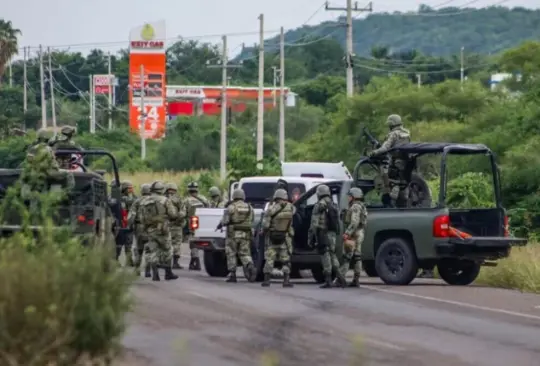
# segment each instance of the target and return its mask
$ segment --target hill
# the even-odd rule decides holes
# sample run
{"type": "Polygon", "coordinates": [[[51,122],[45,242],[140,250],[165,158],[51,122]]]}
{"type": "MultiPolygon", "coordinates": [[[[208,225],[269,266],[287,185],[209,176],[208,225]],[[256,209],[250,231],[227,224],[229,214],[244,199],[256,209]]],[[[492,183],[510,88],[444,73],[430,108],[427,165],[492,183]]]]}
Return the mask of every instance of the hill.
{"type": "MultiPolygon", "coordinates": [[[[524,41],[540,38],[540,11],[518,7],[514,8],[495,6],[478,9],[450,7],[435,10],[425,5],[421,5],[418,12],[373,13],[362,19],[354,19],[353,24],[354,49],[357,55],[368,56],[373,46],[387,46],[394,52],[416,50],[428,55],[437,56],[447,56],[459,53],[462,46],[468,53],[491,54],[516,46],[524,41]]],[[[341,17],[337,21],[325,22],[315,26],[304,26],[287,32],[285,36],[286,43],[304,43],[323,38],[333,38],[345,47],[345,18],[341,17]]],[[[267,40],[267,46],[273,46],[279,42],[278,36],[267,40]]],[[[241,57],[251,55],[252,49],[245,49],[241,57]]]]}

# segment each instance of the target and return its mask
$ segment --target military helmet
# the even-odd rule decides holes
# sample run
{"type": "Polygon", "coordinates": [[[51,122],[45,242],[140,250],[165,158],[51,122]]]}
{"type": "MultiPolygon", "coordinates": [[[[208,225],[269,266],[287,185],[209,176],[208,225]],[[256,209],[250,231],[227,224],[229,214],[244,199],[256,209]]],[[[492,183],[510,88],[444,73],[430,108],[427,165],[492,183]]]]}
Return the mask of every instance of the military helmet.
{"type": "Polygon", "coordinates": [[[325,196],[330,196],[330,189],[327,185],[323,184],[317,186],[316,193],[319,198],[321,198],[325,196]]]}
{"type": "Polygon", "coordinates": [[[221,194],[221,192],[219,188],[215,186],[212,186],[209,190],[209,194],[211,197],[220,196],[221,194]]]}
{"type": "Polygon", "coordinates": [[[193,181],[189,183],[187,187],[189,193],[190,192],[198,192],[199,188],[199,186],[197,182],[193,181]]]}
{"type": "Polygon", "coordinates": [[[357,187],[354,187],[350,189],[348,195],[352,197],[354,199],[362,199],[364,195],[362,190],[361,189],[357,187]]]}
{"type": "Polygon", "coordinates": [[[65,126],[63,126],[60,131],[62,135],[69,137],[71,137],[76,134],[76,127],[75,127],[67,125],[65,126]]]}
{"type": "Polygon", "coordinates": [[[151,184],[142,184],[141,187],[141,195],[145,196],[150,194],[151,192],[151,184]]]}
{"type": "Polygon", "coordinates": [[[54,133],[51,131],[44,128],[42,128],[37,131],[37,139],[41,142],[47,142],[53,137],[54,133]]]}
{"type": "Polygon", "coordinates": [[[245,193],[243,189],[239,188],[233,191],[232,198],[234,200],[245,200],[245,193]]]}
{"type": "Polygon", "coordinates": [[[154,182],[153,182],[150,188],[150,191],[153,193],[163,194],[165,190],[165,185],[160,181],[156,181],[154,182]]]}
{"type": "Polygon", "coordinates": [[[391,114],[393,115],[388,116],[386,123],[390,128],[400,126],[403,124],[400,116],[396,114],[391,114]]]}
{"type": "Polygon", "coordinates": [[[171,182],[170,182],[165,185],[165,188],[167,191],[170,190],[178,191],[178,188],[176,184],[171,182]]]}
{"type": "Polygon", "coordinates": [[[288,192],[283,189],[278,189],[274,192],[273,199],[275,200],[277,199],[288,200],[288,192]]]}
{"type": "Polygon", "coordinates": [[[122,190],[125,190],[129,188],[133,188],[133,185],[131,181],[129,181],[125,180],[127,181],[122,181],[120,186],[122,190]]]}

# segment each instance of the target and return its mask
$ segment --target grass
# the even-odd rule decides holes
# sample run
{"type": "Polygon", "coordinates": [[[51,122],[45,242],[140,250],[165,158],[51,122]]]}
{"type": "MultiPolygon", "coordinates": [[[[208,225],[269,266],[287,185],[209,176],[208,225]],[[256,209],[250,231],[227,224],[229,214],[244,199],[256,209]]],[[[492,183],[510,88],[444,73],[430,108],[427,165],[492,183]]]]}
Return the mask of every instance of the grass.
{"type": "Polygon", "coordinates": [[[511,255],[507,258],[500,260],[496,267],[483,267],[476,283],[493,287],[511,289],[540,294],[540,243],[530,243],[526,246],[513,248],[511,255]]]}

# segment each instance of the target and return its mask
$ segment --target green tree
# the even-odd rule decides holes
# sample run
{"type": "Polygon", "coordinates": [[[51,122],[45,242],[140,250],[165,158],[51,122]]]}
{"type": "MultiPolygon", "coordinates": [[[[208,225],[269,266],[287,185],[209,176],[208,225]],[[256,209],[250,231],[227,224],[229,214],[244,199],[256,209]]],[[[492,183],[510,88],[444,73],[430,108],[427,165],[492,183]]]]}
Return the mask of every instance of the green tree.
{"type": "Polygon", "coordinates": [[[18,37],[22,34],[20,30],[13,27],[12,21],[7,21],[3,19],[0,19],[0,79],[4,74],[7,63],[11,62],[12,57],[18,53],[18,37]]]}

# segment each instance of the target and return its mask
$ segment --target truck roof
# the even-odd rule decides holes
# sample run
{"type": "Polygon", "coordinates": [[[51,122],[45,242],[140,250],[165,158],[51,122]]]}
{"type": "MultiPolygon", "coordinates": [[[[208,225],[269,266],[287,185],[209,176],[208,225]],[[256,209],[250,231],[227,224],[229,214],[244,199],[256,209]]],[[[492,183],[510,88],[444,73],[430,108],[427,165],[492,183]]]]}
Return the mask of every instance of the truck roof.
{"type": "Polygon", "coordinates": [[[266,183],[268,182],[277,183],[278,180],[284,180],[290,183],[314,183],[312,182],[321,183],[331,181],[336,179],[315,178],[311,177],[287,176],[257,176],[255,177],[245,177],[240,179],[240,184],[245,183],[266,183]]]}
{"type": "Polygon", "coordinates": [[[488,153],[491,151],[485,144],[465,144],[461,143],[439,142],[419,142],[415,143],[409,143],[397,146],[388,151],[398,151],[407,153],[430,154],[443,153],[445,150],[452,154],[461,154],[465,155],[470,154],[475,154],[488,153]]]}
{"type": "Polygon", "coordinates": [[[352,179],[352,176],[343,162],[334,163],[330,162],[281,162],[281,171],[283,176],[292,177],[303,177],[320,178],[338,180],[348,180],[352,179]]]}

